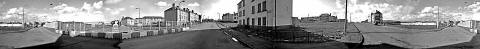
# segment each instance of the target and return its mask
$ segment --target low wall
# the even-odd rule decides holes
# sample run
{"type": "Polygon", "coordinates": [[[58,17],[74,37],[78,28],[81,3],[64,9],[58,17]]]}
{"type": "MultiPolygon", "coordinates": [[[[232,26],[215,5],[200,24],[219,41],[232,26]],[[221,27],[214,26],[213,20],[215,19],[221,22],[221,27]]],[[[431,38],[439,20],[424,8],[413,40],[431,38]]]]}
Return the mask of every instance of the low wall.
{"type": "Polygon", "coordinates": [[[78,36],[91,37],[103,38],[112,39],[126,39],[137,38],[149,36],[153,36],[169,34],[178,33],[183,31],[183,29],[181,28],[172,28],[168,29],[154,30],[137,31],[123,32],[94,32],[78,31],[66,31],[58,30],[55,32],[60,33],[68,33],[69,36],[74,37],[78,36]]]}

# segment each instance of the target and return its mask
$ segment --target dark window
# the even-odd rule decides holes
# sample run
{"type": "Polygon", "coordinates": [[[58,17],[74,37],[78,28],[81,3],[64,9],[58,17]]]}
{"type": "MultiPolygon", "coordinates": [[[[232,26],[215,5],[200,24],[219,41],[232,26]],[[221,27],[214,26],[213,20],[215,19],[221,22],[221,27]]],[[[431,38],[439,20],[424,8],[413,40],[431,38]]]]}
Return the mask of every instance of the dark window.
{"type": "Polygon", "coordinates": [[[267,11],[266,6],[266,1],[262,2],[262,11],[267,11]]]}
{"type": "Polygon", "coordinates": [[[257,23],[257,25],[262,25],[263,21],[262,23],[262,18],[258,18],[257,23]]]}
{"type": "Polygon", "coordinates": [[[249,18],[245,19],[247,20],[246,23],[246,25],[250,25],[250,19],[249,18]]]}
{"type": "Polygon", "coordinates": [[[251,0],[251,2],[254,2],[256,0],[251,0]]]}
{"type": "Polygon", "coordinates": [[[255,12],[255,6],[252,6],[251,9],[252,9],[251,12],[252,10],[251,14],[255,14],[254,10],[255,12]]]}
{"type": "Polygon", "coordinates": [[[252,18],[251,23],[251,25],[255,25],[255,18],[252,18]]]}
{"type": "Polygon", "coordinates": [[[245,0],[243,0],[242,3],[242,7],[245,7],[245,0]]]}
{"type": "Polygon", "coordinates": [[[262,11],[261,8],[262,10],[261,6],[262,8],[261,4],[259,4],[257,5],[259,10],[257,10],[258,13],[262,11]]]}
{"type": "Polygon", "coordinates": [[[242,24],[245,25],[245,19],[242,19],[242,24]]]}
{"type": "Polygon", "coordinates": [[[262,21],[263,19],[263,25],[266,25],[267,24],[267,20],[266,17],[263,17],[262,21]]]}
{"type": "Polygon", "coordinates": [[[245,16],[245,10],[242,10],[242,15],[245,16]]]}

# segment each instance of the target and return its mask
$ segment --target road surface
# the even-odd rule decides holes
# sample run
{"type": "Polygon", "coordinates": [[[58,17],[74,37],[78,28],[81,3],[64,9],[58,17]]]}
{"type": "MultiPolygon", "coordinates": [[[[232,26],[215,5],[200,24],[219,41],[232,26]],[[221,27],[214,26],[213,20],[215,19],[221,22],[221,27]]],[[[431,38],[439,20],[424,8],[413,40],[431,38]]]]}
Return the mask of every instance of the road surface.
{"type": "Polygon", "coordinates": [[[0,46],[7,46],[17,48],[27,47],[39,45],[50,43],[52,43],[56,41],[60,35],[61,34],[54,33],[56,32],[51,30],[53,29],[50,29],[41,27],[39,28],[34,28],[24,32],[12,32],[4,33],[0,33],[0,46]]]}
{"type": "Polygon", "coordinates": [[[373,45],[380,44],[384,43],[401,47],[408,48],[429,48],[443,46],[461,43],[463,42],[467,42],[471,40],[475,34],[471,33],[464,29],[459,27],[454,27],[446,28],[442,30],[434,31],[417,30],[407,29],[398,28],[394,27],[382,26],[377,26],[369,24],[359,23],[355,23],[355,24],[358,28],[362,34],[364,38],[364,45],[373,45]]]}
{"type": "Polygon", "coordinates": [[[220,29],[217,25],[216,23],[204,23],[202,24],[197,25],[199,26],[195,26],[191,27],[195,30],[192,30],[176,34],[164,35],[159,36],[155,36],[140,38],[124,40],[123,43],[119,44],[119,46],[123,49],[249,49],[232,40],[231,37],[228,36],[221,31],[218,29],[220,29]]]}

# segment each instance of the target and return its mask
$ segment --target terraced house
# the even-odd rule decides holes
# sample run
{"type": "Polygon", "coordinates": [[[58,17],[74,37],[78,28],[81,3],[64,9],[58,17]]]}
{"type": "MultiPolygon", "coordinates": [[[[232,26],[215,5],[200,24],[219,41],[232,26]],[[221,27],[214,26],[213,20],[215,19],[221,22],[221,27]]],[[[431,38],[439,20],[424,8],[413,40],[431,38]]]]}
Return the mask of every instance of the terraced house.
{"type": "Polygon", "coordinates": [[[237,22],[238,22],[240,26],[259,27],[282,27],[291,26],[292,24],[292,0],[242,0],[237,4],[238,6],[238,17],[237,22]]]}

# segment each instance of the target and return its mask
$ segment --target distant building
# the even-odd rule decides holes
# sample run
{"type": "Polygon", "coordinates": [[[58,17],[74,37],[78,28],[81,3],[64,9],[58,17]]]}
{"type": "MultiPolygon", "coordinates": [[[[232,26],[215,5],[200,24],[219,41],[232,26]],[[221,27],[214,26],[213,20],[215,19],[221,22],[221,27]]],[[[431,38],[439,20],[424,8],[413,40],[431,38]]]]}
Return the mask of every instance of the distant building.
{"type": "Polygon", "coordinates": [[[137,23],[137,26],[152,26],[153,25],[154,26],[159,24],[164,21],[164,18],[160,16],[145,16],[141,18],[137,18],[135,19],[137,23]]]}
{"type": "Polygon", "coordinates": [[[309,17],[305,17],[301,18],[301,21],[304,22],[332,22],[337,21],[337,17],[335,16],[330,15],[332,14],[322,14],[319,16],[309,17]]]}
{"type": "Polygon", "coordinates": [[[120,25],[125,26],[141,26],[152,25],[156,25],[164,22],[164,18],[160,16],[145,16],[141,18],[136,18],[134,19],[129,17],[125,17],[120,20],[120,25]]]}
{"type": "Polygon", "coordinates": [[[135,20],[133,18],[129,17],[123,17],[120,21],[120,25],[123,26],[134,26],[135,24],[135,20]]]}
{"type": "Polygon", "coordinates": [[[222,20],[220,21],[225,21],[234,22],[235,20],[235,14],[230,13],[226,13],[222,15],[222,20]]]}
{"type": "Polygon", "coordinates": [[[174,4],[171,5],[173,6],[164,11],[165,20],[168,21],[169,24],[174,25],[189,25],[191,21],[192,22],[197,22],[201,21],[201,15],[194,12],[194,11],[187,8],[181,8],[178,6],[174,4]]]}
{"type": "Polygon", "coordinates": [[[237,4],[238,8],[238,12],[239,14],[238,19],[239,25],[244,26],[262,26],[266,27],[281,26],[291,26],[292,24],[291,18],[292,16],[292,8],[293,3],[291,2],[294,0],[242,0],[237,4]]]}
{"type": "Polygon", "coordinates": [[[383,17],[382,13],[377,10],[376,11],[376,12],[370,14],[370,16],[368,16],[367,22],[373,23],[376,24],[382,22],[383,18],[383,17]]]}
{"type": "Polygon", "coordinates": [[[92,24],[86,24],[82,22],[59,22],[58,24],[58,28],[59,30],[72,31],[85,31],[89,28],[92,26],[88,26],[92,24]]]}

